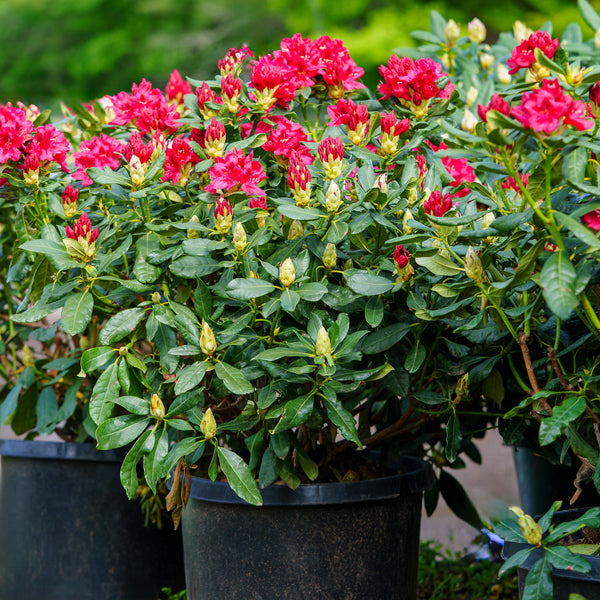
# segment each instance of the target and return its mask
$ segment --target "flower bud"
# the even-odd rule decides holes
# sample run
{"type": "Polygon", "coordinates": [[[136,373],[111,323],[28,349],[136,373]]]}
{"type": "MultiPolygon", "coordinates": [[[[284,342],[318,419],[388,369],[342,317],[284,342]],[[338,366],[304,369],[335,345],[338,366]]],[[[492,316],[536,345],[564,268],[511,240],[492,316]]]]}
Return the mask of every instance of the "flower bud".
{"type": "Polygon", "coordinates": [[[203,353],[209,357],[213,355],[217,347],[216,339],[213,331],[206,321],[203,320],[200,338],[200,346],[203,353]]]}
{"type": "MultiPolygon", "coordinates": [[[[195,229],[191,228],[187,230],[187,237],[190,239],[199,237],[199,231],[195,229]]],[[[199,219],[197,215],[193,214],[195,215],[192,215],[189,222],[192,223],[199,223],[199,219]]]]}
{"type": "Polygon", "coordinates": [[[465,274],[476,283],[479,284],[483,282],[485,278],[485,274],[480,257],[480,251],[469,245],[465,258],[465,274]]]}
{"type": "Polygon", "coordinates": [[[326,329],[322,325],[317,334],[315,345],[315,352],[316,356],[330,356],[332,351],[329,335],[326,329]]]}
{"type": "Polygon", "coordinates": [[[304,235],[304,229],[301,221],[297,220],[293,220],[290,225],[288,232],[287,240],[291,240],[298,239],[304,235]]]}
{"type": "Polygon", "coordinates": [[[376,180],[375,185],[374,187],[378,188],[381,192],[387,195],[388,194],[387,175],[386,173],[382,173],[377,176],[376,180]]]}
{"type": "Polygon", "coordinates": [[[516,506],[514,506],[509,509],[519,517],[518,522],[525,540],[530,544],[537,547],[541,546],[542,536],[542,532],[541,528],[535,520],[531,516],[524,513],[522,509],[516,506]]]}
{"type": "Polygon", "coordinates": [[[453,403],[456,405],[460,403],[464,399],[468,396],[469,388],[469,376],[468,372],[460,377],[457,383],[455,393],[455,397],[453,403]]]}
{"type": "Polygon", "coordinates": [[[465,131],[469,131],[467,132],[473,133],[478,122],[476,118],[472,112],[467,108],[464,112],[463,118],[461,122],[461,128],[465,131]]]}
{"type": "Polygon", "coordinates": [[[530,28],[528,28],[523,22],[516,20],[513,25],[513,34],[518,44],[529,38],[533,32],[530,28]]]}
{"type": "Polygon", "coordinates": [[[477,18],[475,18],[468,23],[468,35],[471,42],[477,43],[481,43],[485,40],[487,32],[485,26],[481,20],[477,18]]]}
{"type": "Polygon", "coordinates": [[[70,185],[67,185],[62,195],[62,203],[65,217],[70,219],[74,217],[77,211],[77,202],[79,193],[77,189],[70,185]]]}
{"type": "Polygon", "coordinates": [[[507,67],[501,63],[498,63],[497,68],[497,76],[500,83],[507,84],[511,83],[511,75],[510,75],[507,67]]]}
{"type": "Polygon", "coordinates": [[[414,232],[414,228],[408,224],[408,221],[414,219],[414,217],[410,209],[406,209],[404,212],[403,219],[402,218],[403,231],[404,235],[409,235],[414,232]]]}
{"type": "Polygon", "coordinates": [[[408,202],[408,206],[411,207],[417,202],[418,198],[418,194],[417,187],[411,187],[408,192],[408,196],[407,200],[408,202]]]}
{"type": "Polygon", "coordinates": [[[250,278],[259,279],[259,278],[258,274],[254,271],[250,271],[248,277],[250,278]]]}
{"type": "Polygon", "coordinates": [[[232,217],[233,209],[227,198],[222,197],[216,201],[214,213],[215,229],[221,234],[225,235],[230,231],[232,224],[232,217]]]}
{"type": "Polygon", "coordinates": [[[82,334],[79,338],[79,346],[83,353],[84,352],[90,348],[90,342],[88,337],[82,334]]]}
{"type": "Polygon", "coordinates": [[[332,213],[336,212],[343,203],[343,201],[341,198],[341,193],[340,189],[338,185],[335,181],[331,181],[327,189],[326,194],[326,207],[328,212],[332,213]]]}
{"type": "Polygon", "coordinates": [[[473,106],[478,96],[478,90],[474,87],[470,87],[468,91],[467,90],[466,98],[467,104],[470,108],[471,107],[473,106]]]}
{"type": "Polygon", "coordinates": [[[122,346],[118,348],[118,353],[120,357],[124,357],[126,356],[128,352],[128,348],[126,346],[122,346]]]}
{"type": "Polygon", "coordinates": [[[333,269],[336,265],[337,261],[336,245],[332,243],[328,243],[323,253],[322,258],[323,263],[325,267],[329,270],[333,269]]]}
{"type": "Polygon", "coordinates": [[[138,189],[144,186],[145,180],[145,169],[141,162],[140,158],[134,154],[130,159],[129,164],[130,178],[134,188],[138,189]]]}
{"type": "Polygon", "coordinates": [[[152,393],[150,401],[150,405],[151,415],[155,418],[159,420],[163,419],[165,415],[165,407],[158,394],[152,393]]]}
{"type": "Polygon", "coordinates": [[[447,23],[444,32],[446,38],[449,42],[453,42],[457,40],[460,36],[460,26],[451,18],[447,23]]]}
{"type": "Polygon", "coordinates": [[[410,263],[410,255],[403,245],[397,245],[394,250],[393,255],[393,259],[395,263],[397,273],[404,283],[410,280],[414,274],[414,269],[410,263]]]}
{"type": "Polygon", "coordinates": [[[209,441],[215,437],[217,432],[217,424],[211,409],[209,407],[204,414],[200,424],[201,430],[207,441],[209,441]]]}
{"type": "Polygon", "coordinates": [[[240,255],[243,252],[247,244],[246,233],[242,223],[238,222],[234,228],[233,239],[233,243],[236,250],[240,255]]]}
{"type": "Polygon", "coordinates": [[[159,304],[161,301],[161,296],[159,292],[156,291],[152,293],[151,298],[152,302],[155,304],[159,304]]]}
{"type": "Polygon", "coordinates": [[[486,70],[490,68],[491,68],[495,61],[495,57],[492,55],[488,53],[483,52],[479,54],[479,59],[482,69],[486,70]]]}
{"type": "Polygon", "coordinates": [[[295,268],[291,258],[288,258],[280,264],[279,271],[279,278],[282,284],[285,288],[289,288],[293,284],[295,280],[295,268]]]}
{"type": "Polygon", "coordinates": [[[32,351],[28,345],[24,345],[22,349],[22,354],[21,356],[23,365],[26,367],[33,367],[35,364],[32,351]]]}

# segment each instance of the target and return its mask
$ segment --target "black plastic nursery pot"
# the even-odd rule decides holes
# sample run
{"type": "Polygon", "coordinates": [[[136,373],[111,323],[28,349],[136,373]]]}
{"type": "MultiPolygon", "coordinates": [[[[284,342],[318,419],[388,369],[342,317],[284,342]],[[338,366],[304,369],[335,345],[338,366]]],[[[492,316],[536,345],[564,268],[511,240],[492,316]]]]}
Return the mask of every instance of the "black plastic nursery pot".
{"type": "MultiPolygon", "coordinates": [[[[600,556],[585,556],[591,566],[590,573],[553,569],[553,600],[569,600],[570,594],[578,594],[587,600],[600,600],[600,556]]],[[[530,555],[525,563],[518,568],[519,597],[522,598],[526,577],[533,565],[542,555],[542,550],[534,550],[530,555]]],[[[574,509],[559,511],[554,516],[553,523],[559,523],[575,519],[586,512],[586,508],[574,509]]],[[[503,551],[504,558],[508,558],[521,549],[528,547],[527,545],[510,542],[506,542],[503,551]]]]}
{"type": "Polygon", "coordinates": [[[138,503],[128,500],[120,483],[119,474],[122,454],[112,451],[98,452],[92,445],[51,442],[0,440],[0,599],[7,600],[156,600],[163,586],[173,586],[176,591],[184,586],[182,546],[180,534],[167,522],[161,530],[153,526],[144,527],[144,519],[138,503]]]}
{"type": "Polygon", "coordinates": [[[422,492],[433,485],[434,477],[430,464],[418,459],[402,458],[398,475],[363,481],[304,485],[292,490],[283,485],[272,485],[262,491],[263,506],[251,506],[235,495],[226,483],[193,477],[189,503],[183,512],[182,520],[188,600],[221,600],[232,598],[251,600],[415,600],[416,594],[422,492]]]}

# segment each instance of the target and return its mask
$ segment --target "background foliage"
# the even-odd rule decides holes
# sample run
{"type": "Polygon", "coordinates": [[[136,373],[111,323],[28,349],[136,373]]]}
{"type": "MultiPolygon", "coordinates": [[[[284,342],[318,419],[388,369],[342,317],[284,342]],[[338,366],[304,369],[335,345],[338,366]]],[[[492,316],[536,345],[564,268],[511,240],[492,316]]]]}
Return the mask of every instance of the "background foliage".
{"type": "Polygon", "coordinates": [[[577,21],[587,30],[577,11],[576,0],[509,0],[499,3],[488,0],[463,0],[460,4],[445,0],[414,2],[407,0],[346,0],[342,3],[323,0],[230,0],[221,3],[210,0],[21,0],[4,0],[0,5],[0,102],[22,100],[48,106],[57,97],[67,101],[86,101],[106,93],[112,94],[131,88],[131,83],[146,78],[156,86],[163,87],[171,70],[177,68],[184,75],[201,79],[212,73],[213,66],[229,47],[247,44],[258,53],[270,52],[282,38],[298,31],[309,38],[324,34],[343,39],[355,61],[366,70],[366,84],[377,81],[377,66],[386,61],[395,48],[414,45],[408,32],[417,29],[428,29],[429,13],[434,9],[464,25],[476,15],[487,25],[489,41],[493,41],[497,31],[510,30],[515,20],[521,20],[534,29],[542,25],[551,14],[556,34],[560,33],[569,21],[577,21]]]}

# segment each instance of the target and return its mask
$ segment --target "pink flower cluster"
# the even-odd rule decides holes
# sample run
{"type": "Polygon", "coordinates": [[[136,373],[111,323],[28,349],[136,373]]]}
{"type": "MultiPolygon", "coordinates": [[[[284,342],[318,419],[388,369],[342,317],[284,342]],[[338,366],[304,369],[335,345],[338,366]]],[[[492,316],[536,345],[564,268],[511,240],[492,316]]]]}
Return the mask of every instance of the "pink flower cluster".
{"type": "Polygon", "coordinates": [[[546,32],[540,31],[536,31],[523,41],[513,50],[510,58],[508,59],[507,64],[510,67],[509,74],[513,74],[523,68],[527,69],[532,67],[537,62],[534,52],[537,47],[549,58],[553,58],[559,46],[559,42],[558,38],[552,40],[551,36],[546,32]]]}
{"type": "Polygon", "coordinates": [[[246,157],[241,149],[233,149],[221,157],[216,157],[213,165],[208,171],[210,182],[206,187],[206,191],[213,193],[242,191],[249,196],[266,196],[266,192],[257,186],[267,176],[259,162],[253,159],[252,152],[246,157]]]}
{"type": "Polygon", "coordinates": [[[587,118],[587,106],[583,101],[574,99],[562,89],[557,79],[544,79],[540,88],[524,93],[520,105],[515,106],[512,110],[513,116],[525,127],[539,133],[541,137],[553,135],[562,135],[569,124],[580,131],[590,129],[593,125],[593,121],[587,118]]]}
{"type": "Polygon", "coordinates": [[[487,113],[491,110],[495,110],[502,114],[506,116],[510,116],[510,106],[507,101],[503,98],[497,93],[494,93],[490,101],[487,106],[479,104],[477,108],[478,115],[483,122],[487,123],[487,113]]]}
{"type": "Polygon", "coordinates": [[[79,151],[74,153],[74,161],[76,170],[73,174],[73,178],[77,180],[82,180],[84,187],[94,183],[87,173],[87,169],[94,167],[101,169],[107,166],[112,169],[117,169],[121,161],[123,149],[123,144],[112,137],[105,134],[99,134],[101,135],[81,142],[79,151]]]}
{"type": "Polygon", "coordinates": [[[432,99],[448,99],[455,86],[448,82],[442,89],[438,85],[438,81],[443,77],[448,77],[442,70],[442,66],[431,59],[425,58],[414,60],[407,57],[401,58],[393,54],[389,59],[387,66],[381,65],[378,70],[383,79],[378,88],[383,95],[383,99],[393,96],[399,100],[403,105],[412,110],[417,118],[423,118],[426,114],[428,106],[432,99]]]}
{"type": "Polygon", "coordinates": [[[98,228],[93,228],[87,213],[83,212],[76,223],[73,228],[66,226],[66,237],[78,241],[85,241],[91,244],[98,238],[99,232],[98,228]]]}

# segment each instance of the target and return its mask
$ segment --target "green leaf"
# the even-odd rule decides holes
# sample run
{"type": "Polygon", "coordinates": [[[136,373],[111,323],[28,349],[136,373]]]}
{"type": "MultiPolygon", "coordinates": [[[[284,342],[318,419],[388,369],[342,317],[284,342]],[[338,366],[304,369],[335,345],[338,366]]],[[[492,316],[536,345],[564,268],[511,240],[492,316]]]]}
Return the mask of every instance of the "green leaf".
{"type": "Polygon", "coordinates": [[[114,361],[107,369],[102,372],[93,388],[89,409],[90,416],[95,423],[99,425],[110,416],[113,406],[114,400],[119,397],[120,385],[118,378],[118,362],[114,361]]]}
{"type": "Polygon", "coordinates": [[[72,259],[62,243],[47,239],[36,239],[21,244],[20,248],[26,251],[40,253],[48,256],[53,265],[60,270],[81,266],[79,263],[72,259]]]}
{"type": "Polygon", "coordinates": [[[479,530],[484,526],[476,509],[460,483],[451,475],[446,470],[442,470],[438,479],[438,485],[441,493],[448,506],[458,517],[479,530]]]}
{"type": "Polygon", "coordinates": [[[178,375],[175,385],[174,391],[177,396],[196,387],[202,380],[208,369],[210,363],[204,361],[200,362],[196,362],[183,369],[178,375]]]}
{"type": "Polygon", "coordinates": [[[107,166],[102,170],[95,167],[88,168],[86,171],[89,177],[96,183],[104,185],[117,185],[121,187],[131,188],[132,184],[129,178],[125,177],[114,172],[111,168],[107,166]]]}
{"type": "Polygon", "coordinates": [[[255,480],[247,464],[236,454],[231,450],[217,446],[216,449],[218,456],[219,464],[233,491],[241,498],[247,502],[254,505],[262,505],[262,499],[255,480]]]}
{"type": "Polygon", "coordinates": [[[499,571],[499,575],[507,574],[514,569],[518,567],[525,562],[531,553],[535,549],[532,547],[528,548],[525,548],[518,551],[507,559],[502,565],[499,571]]]}
{"type": "Polygon", "coordinates": [[[578,0],[578,7],[583,19],[594,32],[600,27],[600,17],[593,8],[590,3],[586,0],[578,0]]]}
{"type": "Polygon", "coordinates": [[[563,174],[565,179],[569,179],[574,181],[583,182],[585,177],[586,170],[588,162],[588,150],[583,146],[574,146],[572,150],[566,155],[563,165],[563,174]]]}
{"type": "Polygon", "coordinates": [[[130,413],[142,416],[148,416],[150,413],[150,400],[134,396],[122,396],[115,399],[113,402],[118,405],[126,409],[130,413]]]}
{"type": "Polygon", "coordinates": [[[22,387],[20,384],[17,384],[13,387],[12,387],[8,394],[0,405],[0,425],[2,425],[6,422],[7,418],[13,414],[17,407],[19,397],[22,387]]]}
{"type": "Polygon", "coordinates": [[[142,455],[142,450],[147,438],[151,435],[151,430],[147,430],[138,438],[124,459],[120,471],[120,480],[122,485],[126,492],[129,499],[132,500],[138,487],[138,482],[137,465],[142,455]]]}
{"type": "Polygon", "coordinates": [[[246,279],[234,279],[227,285],[227,293],[232,297],[239,300],[246,300],[266,295],[273,291],[276,287],[274,285],[263,280],[252,278],[248,278],[246,279]]]}
{"type": "Polygon", "coordinates": [[[169,266],[170,271],[175,275],[187,279],[196,279],[213,273],[217,271],[221,268],[221,263],[207,256],[185,256],[172,262],[169,266]]]}
{"type": "Polygon", "coordinates": [[[589,573],[591,570],[591,565],[583,556],[575,554],[567,547],[559,545],[554,546],[547,546],[545,552],[547,558],[555,569],[567,570],[571,571],[574,570],[583,573],[589,573]]]}
{"type": "Polygon", "coordinates": [[[145,310],[142,308],[131,308],[120,312],[111,317],[100,331],[99,342],[104,345],[111,344],[120,340],[132,332],[145,316],[145,310]]]}
{"type": "Polygon", "coordinates": [[[356,423],[352,414],[347,410],[343,406],[339,401],[331,396],[325,398],[325,402],[327,410],[327,414],[332,423],[337,427],[344,438],[357,444],[358,448],[362,448],[362,444],[358,436],[356,428],[356,423]]]}
{"type": "Polygon", "coordinates": [[[314,406],[314,398],[312,394],[308,394],[286,402],[281,419],[271,433],[275,434],[300,425],[306,421],[312,413],[314,406]]]}
{"type": "Polygon", "coordinates": [[[83,352],[81,359],[81,367],[84,372],[90,373],[104,366],[111,358],[115,356],[115,351],[112,347],[106,346],[100,346],[98,347],[91,348],[83,352]]]}
{"type": "Polygon", "coordinates": [[[54,391],[51,387],[44,387],[41,392],[36,407],[36,427],[38,432],[43,435],[47,435],[53,431],[57,423],[58,405],[56,395],[54,391]]]}
{"type": "Polygon", "coordinates": [[[283,290],[281,294],[280,300],[282,309],[290,313],[294,311],[297,305],[300,300],[300,295],[296,292],[288,288],[283,290]]]}
{"type": "Polygon", "coordinates": [[[279,347],[266,350],[253,357],[253,360],[275,361],[281,358],[290,357],[310,357],[312,353],[308,350],[296,350],[284,345],[279,347]]]}
{"type": "Polygon", "coordinates": [[[280,214],[293,220],[313,220],[326,217],[327,216],[317,209],[313,208],[303,208],[299,207],[294,204],[286,204],[288,203],[278,205],[278,210],[280,214]]]}
{"type": "Polygon", "coordinates": [[[374,296],[387,293],[395,286],[394,282],[387,278],[367,271],[359,271],[346,275],[347,285],[353,291],[359,294],[367,296],[374,296]]]}
{"type": "Polygon", "coordinates": [[[96,436],[98,443],[98,449],[103,450],[111,449],[121,447],[131,442],[141,434],[150,422],[150,418],[137,415],[128,414],[128,415],[114,417],[106,420],[100,425],[96,431],[96,436]]]}
{"type": "Polygon", "coordinates": [[[93,307],[94,303],[92,294],[88,291],[70,295],[66,301],[62,311],[61,320],[63,331],[69,335],[75,335],[83,332],[86,328],[92,316],[93,307]]]}
{"type": "Polygon", "coordinates": [[[564,429],[584,412],[586,407],[586,402],[584,398],[580,396],[573,396],[563,401],[562,404],[554,407],[552,412],[552,416],[543,417],[539,430],[539,440],[541,447],[550,444],[559,437],[564,429]]]}
{"type": "Polygon", "coordinates": [[[167,431],[164,429],[159,433],[155,432],[155,443],[151,451],[144,456],[143,463],[144,475],[145,479],[153,493],[156,493],[156,485],[159,479],[166,475],[164,472],[164,462],[169,450],[168,437],[167,431]]]}
{"type": "Polygon", "coordinates": [[[262,458],[259,473],[259,482],[261,489],[273,483],[278,477],[282,467],[283,461],[277,457],[270,445],[265,451],[262,458]]]}
{"type": "Polygon", "coordinates": [[[17,323],[27,323],[40,321],[40,320],[49,315],[60,307],[62,303],[59,301],[48,305],[40,299],[35,305],[22,312],[11,315],[10,320],[17,323]]]}
{"type": "Polygon", "coordinates": [[[451,463],[455,462],[459,452],[463,438],[459,418],[456,413],[452,413],[450,416],[446,426],[446,444],[445,453],[447,460],[451,463]]]}
{"type": "Polygon", "coordinates": [[[410,373],[416,373],[421,366],[424,361],[426,357],[426,350],[424,346],[420,343],[420,340],[417,340],[416,344],[410,349],[405,358],[404,364],[404,368],[410,373]]]}
{"type": "Polygon", "coordinates": [[[197,282],[197,286],[194,292],[194,308],[198,318],[208,320],[213,311],[213,302],[212,295],[207,285],[200,279],[197,282]]]}
{"type": "Polygon", "coordinates": [[[385,327],[376,331],[365,338],[360,349],[366,354],[372,354],[388,350],[404,338],[406,334],[410,331],[411,325],[406,323],[396,323],[396,324],[385,327]]]}
{"type": "Polygon", "coordinates": [[[564,252],[557,250],[545,263],[540,276],[540,284],[542,288],[544,298],[550,309],[556,316],[562,319],[567,319],[575,308],[579,305],[579,301],[575,292],[576,284],[577,274],[573,266],[564,252]]]}
{"type": "Polygon", "coordinates": [[[215,373],[229,391],[234,394],[241,395],[249,394],[254,391],[254,387],[245,376],[242,371],[226,363],[219,361],[215,362],[215,373]]]}
{"type": "Polygon", "coordinates": [[[433,256],[423,256],[415,258],[415,262],[420,266],[424,267],[435,275],[448,276],[453,276],[464,270],[449,259],[444,257],[438,253],[433,256]]]}
{"type": "Polygon", "coordinates": [[[589,229],[586,227],[579,221],[570,216],[556,211],[555,214],[559,222],[571,232],[577,238],[592,248],[600,248],[600,238],[589,229]]]}
{"type": "Polygon", "coordinates": [[[380,296],[370,297],[365,306],[365,319],[370,326],[374,328],[378,327],[382,321],[384,314],[384,309],[383,302],[380,296]]]}
{"type": "Polygon", "coordinates": [[[160,267],[147,263],[143,256],[141,256],[136,259],[132,273],[136,280],[144,284],[154,283],[159,278],[163,271],[160,267]]]}
{"type": "Polygon", "coordinates": [[[522,595],[522,600],[553,600],[553,592],[552,569],[550,564],[545,555],[534,564],[527,575],[522,595]]]}

